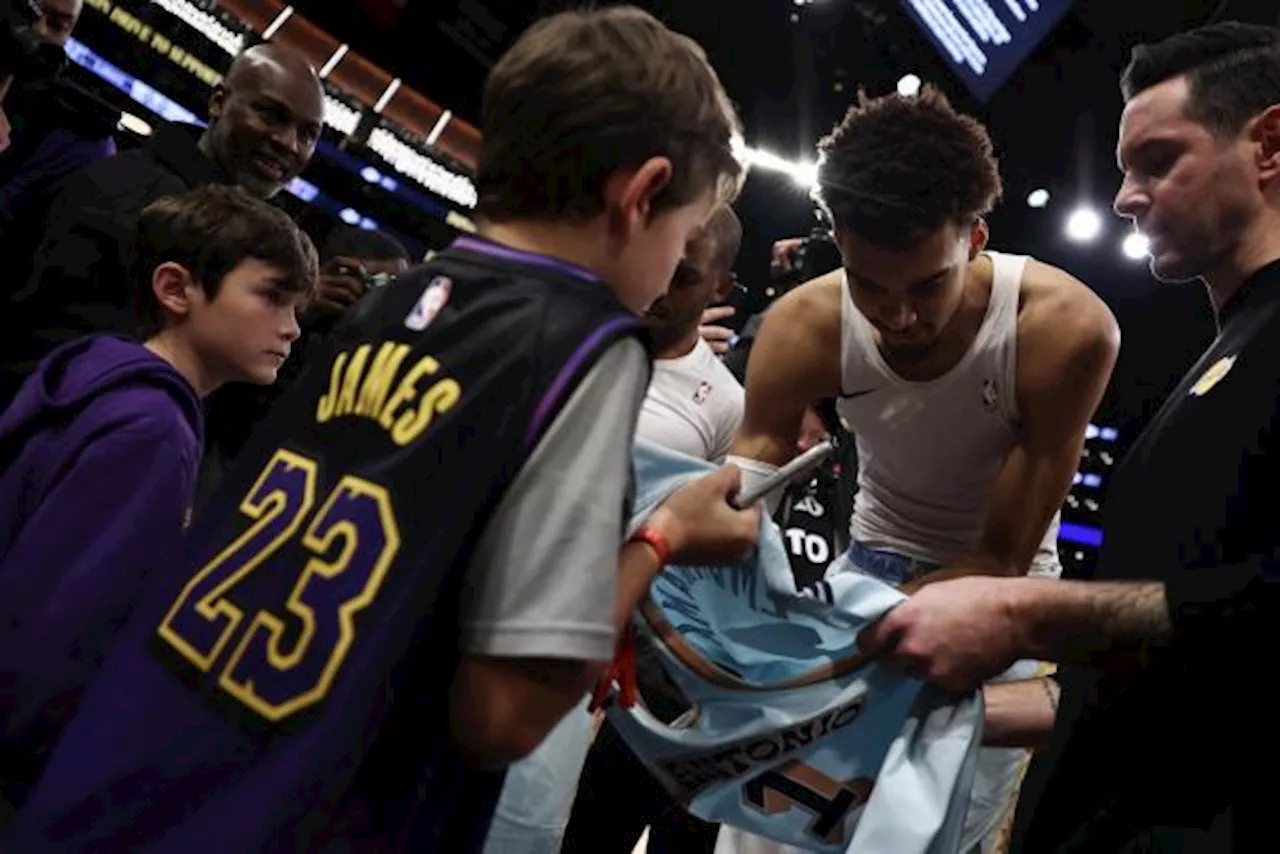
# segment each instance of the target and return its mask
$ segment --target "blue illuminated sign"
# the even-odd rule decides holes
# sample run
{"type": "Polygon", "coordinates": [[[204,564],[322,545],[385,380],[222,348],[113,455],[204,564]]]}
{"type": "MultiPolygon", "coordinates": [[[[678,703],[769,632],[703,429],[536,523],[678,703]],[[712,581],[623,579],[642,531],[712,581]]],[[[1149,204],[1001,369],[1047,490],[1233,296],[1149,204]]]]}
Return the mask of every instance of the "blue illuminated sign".
{"type": "Polygon", "coordinates": [[[940,51],[950,67],[965,83],[975,97],[984,102],[1001,87],[1063,17],[1074,0],[901,0],[902,4],[940,51]]]}
{"type": "Polygon", "coordinates": [[[1063,521],[1060,526],[1059,533],[1059,540],[1076,544],[1089,546],[1097,548],[1101,546],[1103,541],[1103,530],[1094,527],[1063,521]]]}

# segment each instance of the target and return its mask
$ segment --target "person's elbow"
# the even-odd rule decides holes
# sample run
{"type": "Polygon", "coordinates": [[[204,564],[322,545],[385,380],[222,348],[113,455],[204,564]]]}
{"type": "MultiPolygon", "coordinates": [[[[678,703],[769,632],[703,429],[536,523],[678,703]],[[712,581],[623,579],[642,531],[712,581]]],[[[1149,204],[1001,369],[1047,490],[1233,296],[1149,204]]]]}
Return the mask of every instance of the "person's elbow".
{"type": "Polygon", "coordinates": [[[450,693],[450,729],[453,741],[463,756],[475,766],[490,769],[503,768],[523,758],[533,751],[596,683],[605,670],[604,662],[464,656],[459,665],[450,693]]]}

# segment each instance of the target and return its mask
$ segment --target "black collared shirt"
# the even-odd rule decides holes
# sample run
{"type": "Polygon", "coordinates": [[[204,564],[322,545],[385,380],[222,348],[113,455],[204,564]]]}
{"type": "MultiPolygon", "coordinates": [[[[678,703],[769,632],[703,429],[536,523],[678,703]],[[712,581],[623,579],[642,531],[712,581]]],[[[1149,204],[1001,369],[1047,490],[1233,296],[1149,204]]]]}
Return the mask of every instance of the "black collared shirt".
{"type": "Polygon", "coordinates": [[[1177,852],[1188,854],[1270,850],[1253,832],[1268,820],[1278,739],[1271,710],[1272,655],[1280,637],[1280,606],[1276,591],[1280,568],[1280,288],[1280,261],[1258,271],[1219,313],[1220,335],[1173,392],[1129,453],[1113,479],[1104,516],[1104,539],[1097,580],[1162,580],[1175,627],[1174,643],[1124,674],[1067,668],[1062,672],[1063,696],[1053,743],[1041,751],[1024,787],[1018,822],[1019,852],[1177,852]]]}

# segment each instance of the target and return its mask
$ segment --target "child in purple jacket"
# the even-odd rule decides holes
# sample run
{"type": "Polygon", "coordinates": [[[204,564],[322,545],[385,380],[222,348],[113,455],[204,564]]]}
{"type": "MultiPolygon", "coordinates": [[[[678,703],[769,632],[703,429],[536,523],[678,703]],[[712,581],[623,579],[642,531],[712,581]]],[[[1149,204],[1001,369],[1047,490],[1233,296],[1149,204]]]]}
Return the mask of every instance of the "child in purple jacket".
{"type": "Polygon", "coordinates": [[[316,250],[286,214],[230,186],[208,186],[154,202],[140,215],[133,245],[133,297],[140,317],[139,341],[102,333],[74,341],[50,353],[0,418],[0,799],[19,807],[41,770],[46,753],[76,707],[81,694],[150,573],[183,566],[181,551],[203,444],[202,399],[226,381],[272,383],[299,333],[296,312],[316,281],[316,250]]]}

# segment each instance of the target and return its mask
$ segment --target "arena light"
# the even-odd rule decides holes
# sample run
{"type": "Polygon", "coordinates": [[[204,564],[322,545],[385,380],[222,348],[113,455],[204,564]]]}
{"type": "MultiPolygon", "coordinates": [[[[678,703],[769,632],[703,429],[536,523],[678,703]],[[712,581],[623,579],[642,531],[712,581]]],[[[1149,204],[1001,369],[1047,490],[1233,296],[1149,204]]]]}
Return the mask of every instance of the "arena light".
{"type": "Polygon", "coordinates": [[[451,119],[453,115],[451,111],[446,109],[440,115],[429,132],[425,140],[426,146],[435,146],[451,119]]]}
{"type": "Polygon", "coordinates": [[[1066,233],[1068,238],[1076,242],[1086,243],[1095,240],[1102,231],[1102,218],[1093,208],[1082,206],[1073,211],[1066,222],[1066,233]]]}
{"type": "Polygon", "coordinates": [[[276,16],[262,33],[262,38],[265,42],[271,39],[294,13],[294,7],[290,5],[286,5],[276,16]]]}
{"type": "Polygon", "coordinates": [[[388,85],[373,107],[374,112],[380,114],[401,86],[401,79],[397,77],[392,80],[388,85]]]}
{"type": "Polygon", "coordinates": [[[122,112],[118,121],[118,129],[132,132],[140,136],[149,136],[153,134],[153,129],[151,125],[140,117],[128,112],[122,112]]]}
{"type": "Polygon", "coordinates": [[[1124,240],[1122,246],[1122,250],[1125,257],[1135,261],[1145,259],[1148,255],[1150,246],[1149,239],[1145,236],[1138,232],[1132,232],[1124,240]]]}
{"type": "Polygon", "coordinates": [[[900,78],[897,83],[897,91],[900,96],[905,97],[915,97],[919,92],[922,85],[922,81],[920,77],[912,73],[908,73],[900,78]]]}
{"type": "Polygon", "coordinates": [[[469,208],[474,208],[477,199],[475,187],[469,178],[454,172],[422,154],[401,140],[387,128],[375,128],[369,136],[369,147],[401,174],[410,178],[437,195],[469,208]]]}
{"type": "Polygon", "coordinates": [[[790,161],[770,151],[749,146],[739,137],[734,137],[733,142],[735,154],[741,162],[752,168],[759,168],[787,175],[800,186],[808,191],[816,188],[818,165],[814,163],[790,161]]]}
{"type": "Polygon", "coordinates": [[[326,79],[349,52],[349,45],[344,43],[338,46],[319,70],[318,75],[321,80],[326,79]]]}
{"type": "Polygon", "coordinates": [[[360,113],[332,96],[326,94],[324,100],[324,123],[345,135],[349,135],[355,132],[359,124],[360,118],[360,113]]]}
{"type": "Polygon", "coordinates": [[[1028,206],[1037,209],[1047,207],[1051,197],[1048,190],[1042,188],[1038,188],[1029,193],[1026,201],[1028,206]]]}
{"type": "Polygon", "coordinates": [[[245,46],[245,36],[230,29],[219,21],[216,16],[186,0],[151,0],[154,4],[164,9],[203,35],[231,56],[239,54],[245,46]]]}

